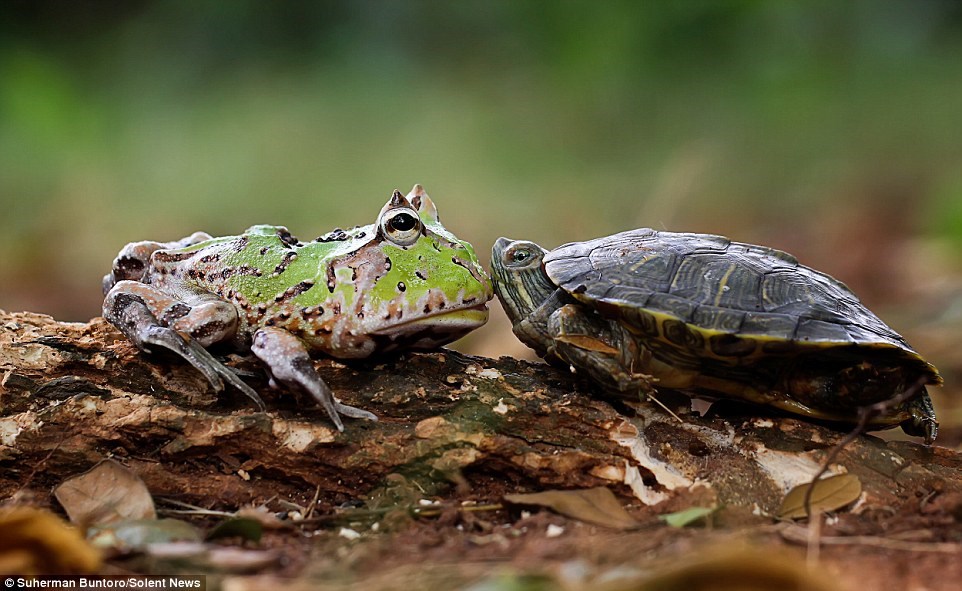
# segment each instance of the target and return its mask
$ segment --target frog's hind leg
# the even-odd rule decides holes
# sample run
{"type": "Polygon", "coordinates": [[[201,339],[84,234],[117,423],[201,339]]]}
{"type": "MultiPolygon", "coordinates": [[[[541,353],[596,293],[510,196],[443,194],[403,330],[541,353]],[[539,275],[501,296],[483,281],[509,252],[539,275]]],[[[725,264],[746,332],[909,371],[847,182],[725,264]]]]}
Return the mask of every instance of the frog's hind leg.
{"type": "Polygon", "coordinates": [[[126,280],[141,281],[146,271],[151,256],[156,250],[182,248],[193,245],[212,238],[209,234],[202,232],[195,232],[194,234],[176,241],[168,242],[143,241],[129,243],[123,247],[113,261],[111,272],[103,277],[103,292],[105,296],[118,282],[126,280]]]}
{"type": "Polygon", "coordinates": [[[343,404],[336,399],[330,389],[316,371],[305,346],[296,336],[282,329],[274,327],[266,327],[258,330],[253,337],[252,352],[267,365],[273,377],[286,385],[299,388],[311,394],[325,410],[339,431],[343,431],[344,427],[339,415],[376,421],[378,417],[370,412],[343,404]]]}
{"type": "Polygon", "coordinates": [[[187,301],[179,300],[149,285],[135,281],[125,280],[117,283],[108,292],[103,305],[103,317],[116,327],[141,350],[148,352],[155,346],[163,347],[178,354],[202,373],[217,391],[223,390],[225,381],[244,393],[262,410],[266,408],[260,396],[231,370],[212,356],[204,347],[232,335],[236,329],[236,311],[229,303],[220,301],[212,294],[195,294],[187,301]],[[198,321],[202,315],[214,318],[208,323],[198,321]],[[234,315],[232,323],[228,318],[231,311],[234,315]],[[219,313],[211,315],[212,308],[216,308],[219,313]]]}

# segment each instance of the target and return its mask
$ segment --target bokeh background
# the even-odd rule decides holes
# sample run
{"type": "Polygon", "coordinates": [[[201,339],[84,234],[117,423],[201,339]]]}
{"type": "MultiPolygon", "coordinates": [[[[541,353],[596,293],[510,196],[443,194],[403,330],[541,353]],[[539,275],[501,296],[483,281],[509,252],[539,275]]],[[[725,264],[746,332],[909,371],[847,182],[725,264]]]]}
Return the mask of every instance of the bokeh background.
{"type": "MultiPolygon", "coordinates": [[[[100,280],[123,243],[141,239],[175,239],[201,228],[214,234],[235,233],[254,223],[283,224],[304,238],[335,228],[371,222],[392,189],[422,183],[434,198],[448,227],[476,245],[484,260],[498,235],[530,238],[550,247],[634,227],[710,232],[782,248],[847,282],[870,306],[943,370],[948,384],[937,401],[951,441],[959,442],[962,342],[962,3],[949,0],[762,1],[598,2],[496,0],[455,2],[189,0],[151,1],[9,0],[0,7],[0,309],[42,311],[63,320],[83,321],[100,313],[100,280]]],[[[487,355],[525,354],[500,315],[457,347],[487,355]]]]}

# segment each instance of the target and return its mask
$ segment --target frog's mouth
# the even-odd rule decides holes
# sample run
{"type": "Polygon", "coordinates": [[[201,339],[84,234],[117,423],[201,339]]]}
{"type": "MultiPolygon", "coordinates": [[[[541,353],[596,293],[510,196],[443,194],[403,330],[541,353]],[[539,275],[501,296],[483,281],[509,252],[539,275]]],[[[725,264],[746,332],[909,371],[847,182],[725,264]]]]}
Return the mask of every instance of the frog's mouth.
{"type": "Polygon", "coordinates": [[[392,335],[400,333],[410,333],[427,330],[433,333],[465,333],[481,326],[486,323],[489,313],[486,302],[475,306],[440,310],[434,313],[409,320],[389,325],[373,333],[380,335],[392,335]]]}

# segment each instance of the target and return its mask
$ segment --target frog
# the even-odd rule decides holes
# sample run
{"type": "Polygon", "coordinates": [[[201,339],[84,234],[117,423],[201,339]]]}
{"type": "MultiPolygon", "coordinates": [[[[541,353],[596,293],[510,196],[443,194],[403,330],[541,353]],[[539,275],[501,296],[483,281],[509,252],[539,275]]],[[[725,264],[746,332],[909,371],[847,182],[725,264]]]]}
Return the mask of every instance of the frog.
{"type": "Polygon", "coordinates": [[[218,393],[230,385],[248,397],[263,412],[267,407],[258,393],[207,349],[222,347],[253,354],[265,367],[271,387],[285,387],[307,393],[322,407],[338,431],[344,431],[343,417],[376,421],[375,413],[341,403],[314,367],[312,356],[324,355],[337,359],[359,359],[393,351],[436,349],[484,325],[488,318],[487,302],[493,297],[492,285],[471,244],[458,238],[441,224],[436,205],[419,183],[406,195],[395,189],[373,223],[346,230],[338,228],[304,243],[283,226],[255,225],[238,235],[215,237],[201,231],[171,242],[143,241],[129,243],[119,252],[103,282],[103,317],[144,353],[168,349],[196,368],[218,393]]]}

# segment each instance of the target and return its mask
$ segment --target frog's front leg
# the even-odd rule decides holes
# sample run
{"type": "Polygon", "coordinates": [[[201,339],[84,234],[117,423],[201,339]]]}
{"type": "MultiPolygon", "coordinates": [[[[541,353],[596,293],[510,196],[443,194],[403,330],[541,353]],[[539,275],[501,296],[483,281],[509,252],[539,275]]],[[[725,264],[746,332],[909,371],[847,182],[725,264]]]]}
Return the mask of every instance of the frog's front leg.
{"type": "Polygon", "coordinates": [[[234,335],[237,324],[237,311],[230,304],[219,299],[213,294],[185,288],[181,300],[152,286],[135,281],[120,281],[109,290],[103,305],[103,317],[116,327],[141,350],[148,352],[155,346],[163,347],[178,354],[201,372],[218,392],[224,389],[224,380],[241,391],[258,405],[262,411],[266,408],[261,398],[253,389],[238,378],[235,373],[212,356],[204,347],[234,335]]]}
{"type": "Polygon", "coordinates": [[[275,327],[266,327],[258,330],[253,338],[252,352],[268,366],[273,378],[289,386],[297,387],[311,394],[325,410],[339,431],[343,431],[344,427],[339,415],[376,421],[378,417],[370,412],[343,404],[334,397],[332,392],[317,372],[311,360],[307,349],[302,341],[288,331],[275,327]]]}

